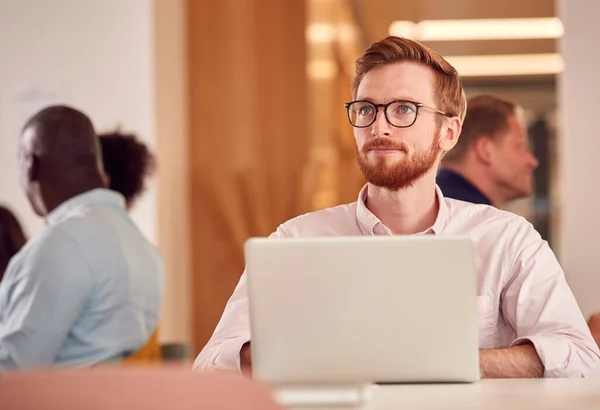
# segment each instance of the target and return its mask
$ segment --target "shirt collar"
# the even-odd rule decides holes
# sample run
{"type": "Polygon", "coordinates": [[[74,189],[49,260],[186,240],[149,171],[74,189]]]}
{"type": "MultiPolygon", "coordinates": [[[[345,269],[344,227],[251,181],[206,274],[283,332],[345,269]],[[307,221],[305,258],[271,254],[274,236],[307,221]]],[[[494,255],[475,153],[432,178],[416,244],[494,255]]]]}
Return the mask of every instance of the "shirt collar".
{"type": "MultiPolygon", "coordinates": [[[[363,235],[379,235],[386,234],[391,235],[391,231],[368,209],[365,203],[368,191],[368,184],[366,184],[359,193],[356,211],[356,216],[359,227],[363,235]]],[[[419,234],[441,234],[448,218],[449,211],[445,199],[440,189],[436,184],[435,188],[439,206],[438,213],[432,226],[419,234]]]]}
{"type": "Polygon", "coordinates": [[[449,169],[440,169],[437,175],[437,182],[443,192],[445,192],[447,197],[478,204],[492,205],[491,201],[485,194],[466,178],[460,174],[449,169]]]}
{"type": "Polygon", "coordinates": [[[64,202],[48,214],[45,219],[48,226],[54,226],[67,219],[73,211],[83,206],[98,205],[103,205],[125,210],[125,201],[122,195],[114,191],[108,190],[109,189],[98,188],[86,192],[73,197],[64,202]]]}

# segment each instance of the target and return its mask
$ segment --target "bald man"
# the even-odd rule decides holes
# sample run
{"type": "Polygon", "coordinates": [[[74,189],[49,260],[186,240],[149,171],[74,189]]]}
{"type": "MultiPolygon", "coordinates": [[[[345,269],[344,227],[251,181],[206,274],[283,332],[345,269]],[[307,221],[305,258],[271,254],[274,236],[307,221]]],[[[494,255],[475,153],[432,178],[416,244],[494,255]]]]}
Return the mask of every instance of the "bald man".
{"type": "Polygon", "coordinates": [[[40,111],[27,122],[20,138],[19,159],[21,184],[35,212],[46,219],[46,228],[35,237],[11,260],[0,288],[0,372],[41,367],[85,367],[125,357],[142,347],[156,328],[161,304],[164,268],[159,253],[143,236],[127,215],[124,198],[120,194],[106,189],[99,143],[92,122],[82,113],[67,106],[53,106],[40,111]]]}

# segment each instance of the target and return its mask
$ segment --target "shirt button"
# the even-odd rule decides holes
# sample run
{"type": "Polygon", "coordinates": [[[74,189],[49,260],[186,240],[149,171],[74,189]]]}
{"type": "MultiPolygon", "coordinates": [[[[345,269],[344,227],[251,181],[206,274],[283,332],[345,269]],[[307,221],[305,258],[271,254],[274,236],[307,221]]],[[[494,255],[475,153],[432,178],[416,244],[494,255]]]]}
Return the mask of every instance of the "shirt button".
{"type": "Polygon", "coordinates": [[[389,229],[382,224],[380,223],[373,228],[374,235],[390,235],[389,229]]]}

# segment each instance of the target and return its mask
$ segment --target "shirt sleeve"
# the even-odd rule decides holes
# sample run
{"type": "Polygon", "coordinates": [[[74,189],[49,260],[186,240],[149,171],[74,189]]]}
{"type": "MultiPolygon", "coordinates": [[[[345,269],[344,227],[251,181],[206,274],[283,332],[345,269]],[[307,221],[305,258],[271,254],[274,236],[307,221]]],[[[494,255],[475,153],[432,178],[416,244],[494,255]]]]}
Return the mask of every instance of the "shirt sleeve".
{"type": "Polygon", "coordinates": [[[516,330],[517,338],[510,346],[531,342],[534,346],[545,368],[544,377],[589,377],[595,370],[600,361],[600,352],[590,333],[589,329],[567,282],[563,271],[548,245],[529,223],[523,221],[512,242],[514,252],[507,252],[516,256],[511,274],[502,296],[502,308],[506,321],[516,330]]]}
{"type": "Polygon", "coordinates": [[[18,260],[11,265],[4,279],[10,281],[3,286],[0,296],[3,310],[0,314],[0,373],[15,369],[24,369],[48,366],[52,364],[64,343],[71,328],[80,314],[92,286],[91,274],[89,267],[76,242],[67,234],[55,228],[48,232],[31,244],[23,255],[17,255],[18,260]]]}
{"type": "MultiPolygon", "coordinates": [[[[247,284],[247,273],[244,271],[232,295],[227,303],[222,316],[210,340],[197,357],[193,365],[193,369],[199,371],[227,370],[240,372],[240,351],[242,346],[251,340],[250,330],[248,297],[247,284]]],[[[281,225],[277,231],[270,235],[270,238],[285,237],[281,225]]]]}

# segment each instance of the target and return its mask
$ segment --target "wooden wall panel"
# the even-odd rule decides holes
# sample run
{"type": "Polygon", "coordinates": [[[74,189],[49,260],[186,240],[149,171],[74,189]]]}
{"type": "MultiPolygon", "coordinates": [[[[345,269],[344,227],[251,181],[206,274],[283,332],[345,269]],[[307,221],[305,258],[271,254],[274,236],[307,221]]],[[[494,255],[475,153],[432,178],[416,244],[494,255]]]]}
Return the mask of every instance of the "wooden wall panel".
{"type": "Polygon", "coordinates": [[[307,159],[306,102],[305,2],[298,0],[235,0],[205,1],[188,0],[189,101],[190,139],[188,158],[190,166],[192,286],[194,353],[201,349],[209,338],[244,268],[243,245],[248,237],[269,235],[282,222],[306,210],[309,202],[304,191],[303,176],[307,159]]]}

